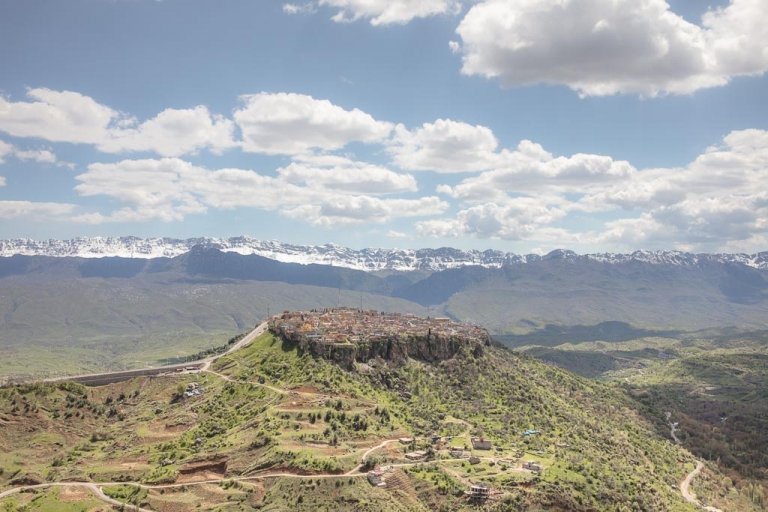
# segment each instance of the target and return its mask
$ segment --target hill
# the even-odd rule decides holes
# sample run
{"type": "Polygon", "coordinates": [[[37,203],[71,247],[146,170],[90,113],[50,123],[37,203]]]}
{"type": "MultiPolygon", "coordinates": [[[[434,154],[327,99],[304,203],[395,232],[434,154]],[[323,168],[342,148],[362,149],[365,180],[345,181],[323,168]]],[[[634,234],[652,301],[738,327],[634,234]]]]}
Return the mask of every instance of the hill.
{"type": "MultiPolygon", "coordinates": [[[[375,358],[346,369],[269,332],[244,348],[216,360],[206,371],[137,379],[93,388],[71,383],[31,384],[0,389],[0,497],[4,490],[40,482],[84,482],[11,495],[0,499],[0,508],[27,505],[29,510],[45,510],[37,505],[66,494],[69,501],[90,500],[101,491],[121,502],[131,501],[151,510],[452,510],[476,510],[478,505],[465,494],[473,484],[487,484],[493,493],[484,506],[486,510],[697,510],[680,494],[679,485],[696,466],[692,456],[674,444],[637,411],[643,407],[619,387],[588,380],[492,344],[479,353],[469,343],[454,354],[435,360],[375,358]],[[366,471],[378,464],[383,487],[370,485],[366,471]]],[[[725,510],[757,510],[709,464],[694,481],[694,491],[725,510]]]]}
{"type": "Polygon", "coordinates": [[[513,344],[525,353],[587,377],[618,383],[642,405],[640,411],[655,424],[659,433],[669,432],[671,423],[675,424],[676,437],[696,456],[717,463],[723,473],[759,506],[768,508],[768,462],[764,449],[768,427],[768,335],[767,331],[742,332],[732,329],[707,330],[694,333],[657,333],[630,329],[623,325],[611,324],[563,330],[552,327],[546,330],[551,336],[535,335],[508,336],[504,339],[505,343],[513,344]]]}

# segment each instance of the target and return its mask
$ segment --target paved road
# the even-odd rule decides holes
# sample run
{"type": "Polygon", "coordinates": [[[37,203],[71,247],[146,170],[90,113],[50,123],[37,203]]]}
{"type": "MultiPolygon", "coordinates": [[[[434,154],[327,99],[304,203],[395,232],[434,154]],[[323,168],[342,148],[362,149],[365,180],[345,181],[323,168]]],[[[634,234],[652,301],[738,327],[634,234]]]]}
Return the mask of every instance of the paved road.
{"type": "Polygon", "coordinates": [[[188,367],[193,367],[203,370],[208,368],[218,358],[231,353],[249,344],[257,337],[265,332],[267,328],[267,322],[262,322],[253,330],[232,346],[224,353],[208,357],[200,360],[171,365],[152,367],[140,369],[92,374],[85,374],[73,376],[44,379],[42,382],[55,382],[72,381],[98,385],[143,376],[157,375],[174,371],[188,367]]]}

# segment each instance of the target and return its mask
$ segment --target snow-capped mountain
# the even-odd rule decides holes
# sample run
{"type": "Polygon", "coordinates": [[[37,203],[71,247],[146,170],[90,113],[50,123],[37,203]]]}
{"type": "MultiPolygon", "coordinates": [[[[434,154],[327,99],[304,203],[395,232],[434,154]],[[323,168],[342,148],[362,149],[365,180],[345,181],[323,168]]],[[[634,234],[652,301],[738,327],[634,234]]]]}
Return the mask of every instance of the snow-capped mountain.
{"type": "Polygon", "coordinates": [[[423,249],[385,249],[369,248],[357,250],[331,244],[312,246],[293,245],[274,241],[265,241],[244,236],[228,238],[193,238],[187,239],[120,237],[83,237],[66,240],[40,240],[20,239],[0,240],[0,258],[16,255],[94,258],[112,257],[143,258],[176,257],[196,246],[214,247],[223,251],[249,255],[254,254],[282,262],[330,265],[366,271],[436,271],[465,266],[482,266],[488,268],[498,268],[507,264],[521,264],[548,259],[571,261],[588,260],[613,264],[635,262],[681,266],[693,266],[708,262],[727,263],[739,263],[753,268],[768,269],[768,252],[753,254],[697,254],[675,251],[637,251],[627,254],[603,253],[580,255],[568,250],[557,250],[543,256],[531,254],[521,255],[494,250],[461,250],[453,248],[423,249]]]}

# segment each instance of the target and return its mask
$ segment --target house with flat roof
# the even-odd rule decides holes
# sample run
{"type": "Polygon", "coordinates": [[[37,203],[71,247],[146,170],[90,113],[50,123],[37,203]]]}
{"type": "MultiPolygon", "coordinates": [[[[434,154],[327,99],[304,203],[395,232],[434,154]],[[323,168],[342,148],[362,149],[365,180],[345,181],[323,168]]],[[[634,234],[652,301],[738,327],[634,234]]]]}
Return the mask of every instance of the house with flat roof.
{"type": "Polygon", "coordinates": [[[482,437],[472,437],[471,440],[473,448],[479,450],[491,450],[492,446],[492,442],[482,437]]]}

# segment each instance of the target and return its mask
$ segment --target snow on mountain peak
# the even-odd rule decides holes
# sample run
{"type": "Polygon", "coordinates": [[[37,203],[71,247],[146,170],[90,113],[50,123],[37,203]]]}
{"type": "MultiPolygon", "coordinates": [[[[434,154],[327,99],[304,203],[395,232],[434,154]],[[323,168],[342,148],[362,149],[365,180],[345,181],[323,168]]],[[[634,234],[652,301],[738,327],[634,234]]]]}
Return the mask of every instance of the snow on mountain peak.
{"type": "Polygon", "coordinates": [[[522,264],[543,260],[557,260],[566,261],[585,260],[614,264],[631,262],[674,265],[698,265],[708,262],[737,263],[756,268],[768,269],[768,252],[753,254],[696,254],[677,251],[636,251],[628,254],[602,253],[578,255],[572,251],[559,249],[544,255],[521,255],[494,250],[461,250],[453,248],[423,249],[392,249],[370,248],[356,250],[330,243],[317,246],[294,245],[272,240],[263,241],[247,236],[224,238],[142,238],[130,237],[80,237],[67,240],[40,240],[22,239],[0,240],[0,258],[16,255],[94,258],[110,257],[143,258],[175,257],[185,253],[195,246],[213,247],[223,251],[249,255],[253,254],[283,262],[332,265],[366,271],[435,271],[471,265],[495,268],[508,264],[522,264]]]}

